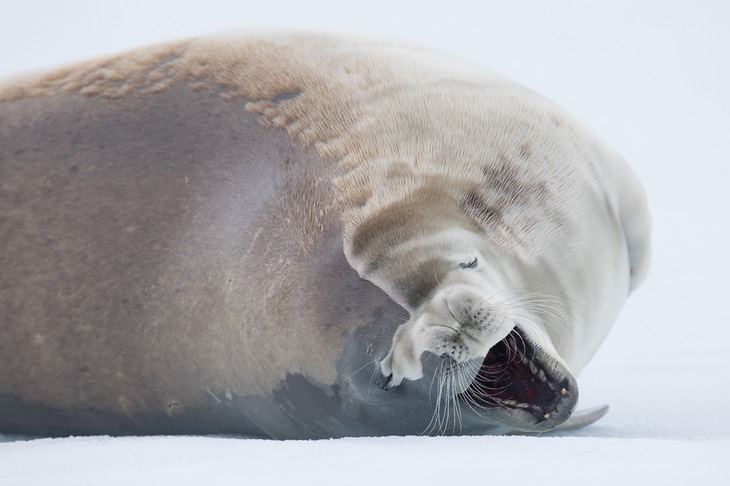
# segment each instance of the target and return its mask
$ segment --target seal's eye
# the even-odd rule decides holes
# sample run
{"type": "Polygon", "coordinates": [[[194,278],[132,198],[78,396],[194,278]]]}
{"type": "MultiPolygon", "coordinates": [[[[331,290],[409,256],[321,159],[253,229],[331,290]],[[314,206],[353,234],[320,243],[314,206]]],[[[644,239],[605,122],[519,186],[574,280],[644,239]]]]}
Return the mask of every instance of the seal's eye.
{"type": "Polygon", "coordinates": [[[478,263],[478,262],[477,258],[474,258],[471,262],[467,263],[461,263],[460,262],[459,267],[463,269],[469,269],[476,268],[478,263]]]}

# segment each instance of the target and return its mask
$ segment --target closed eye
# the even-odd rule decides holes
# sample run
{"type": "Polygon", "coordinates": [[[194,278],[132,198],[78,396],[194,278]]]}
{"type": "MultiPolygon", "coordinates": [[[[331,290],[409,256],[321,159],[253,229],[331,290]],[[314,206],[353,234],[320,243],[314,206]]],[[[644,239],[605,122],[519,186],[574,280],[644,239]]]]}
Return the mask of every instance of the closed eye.
{"type": "Polygon", "coordinates": [[[459,267],[463,269],[469,269],[476,268],[478,263],[477,257],[473,259],[473,260],[468,263],[461,263],[460,262],[459,267]]]}

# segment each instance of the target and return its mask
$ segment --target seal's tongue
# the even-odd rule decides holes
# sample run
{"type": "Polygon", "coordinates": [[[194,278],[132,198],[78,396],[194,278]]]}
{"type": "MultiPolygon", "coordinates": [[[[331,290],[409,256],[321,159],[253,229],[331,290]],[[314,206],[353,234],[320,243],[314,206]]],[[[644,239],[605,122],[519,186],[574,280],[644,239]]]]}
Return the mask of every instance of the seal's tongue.
{"type": "Polygon", "coordinates": [[[474,405],[487,408],[500,407],[525,411],[531,414],[538,423],[547,420],[559,409],[569,393],[571,382],[566,369],[564,374],[559,363],[550,362],[549,357],[534,346],[514,329],[508,336],[489,350],[474,381],[461,396],[474,405]]]}

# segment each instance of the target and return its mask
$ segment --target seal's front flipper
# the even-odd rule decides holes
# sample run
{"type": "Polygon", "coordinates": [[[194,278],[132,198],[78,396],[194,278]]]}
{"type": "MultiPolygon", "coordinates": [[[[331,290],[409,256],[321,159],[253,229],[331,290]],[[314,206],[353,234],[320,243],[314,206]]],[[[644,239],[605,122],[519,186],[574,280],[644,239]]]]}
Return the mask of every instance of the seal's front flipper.
{"type": "Polygon", "coordinates": [[[594,423],[606,415],[609,409],[608,405],[601,406],[575,411],[563,424],[552,430],[560,432],[581,429],[594,423]]]}
{"type": "Polygon", "coordinates": [[[378,372],[378,375],[375,380],[375,385],[379,388],[385,391],[389,391],[389,386],[392,380],[393,375],[392,374],[385,376],[382,372],[378,372]]]}

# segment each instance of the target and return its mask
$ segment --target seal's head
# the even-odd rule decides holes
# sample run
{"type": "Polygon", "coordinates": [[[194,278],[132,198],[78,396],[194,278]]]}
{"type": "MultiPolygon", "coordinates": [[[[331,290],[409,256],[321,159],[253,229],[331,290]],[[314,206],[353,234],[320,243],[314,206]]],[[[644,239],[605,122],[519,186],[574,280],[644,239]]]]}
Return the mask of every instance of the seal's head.
{"type": "Polygon", "coordinates": [[[567,419],[575,407],[578,395],[576,381],[552,345],[541,320],[528,312],[527,308],[507,292],[496,287],[495,277],[481,264],[482,255],[459,263],[441,277],[437,286],[413,313],[411,319],[398,328],[387,356],[380,363],[383,379],[381,385],[385,390],[400,386],[404,380],[431,379],[436,393],[436,407],[431,425],[432,432],[445,432],[444,428],[482,421],[524,431],[539,431],[552,429],[567,419]],[[423,361],[436,361],[436,366],[424,367],[423,361]],[[469,415],[477,415],[471,420],[467,420],[469,415]]]}
{"type": "Polygon", "coordinates": [[[360,232],[355,234],[349,257],[354,267],[360,269],[361,276],[377,284],[410,313],[409,319],[398,326],[377,364],[381,375],[378,385],[384,390],[414,393],[411,383],[420,383],[427,391],[433,414],[427,433],[477,432],[500,426],[513,430],[542,431],[557,427],[568,418],[576,405],[578,394],[576,382],[553,342],[571,334],[560,299],[524,291],[518,265],[497,245],[490,243],[456,205],[442,204],[448,198],[431,190],[422,192],[419,199],[391,206],[360,226],[360,232]]]}

